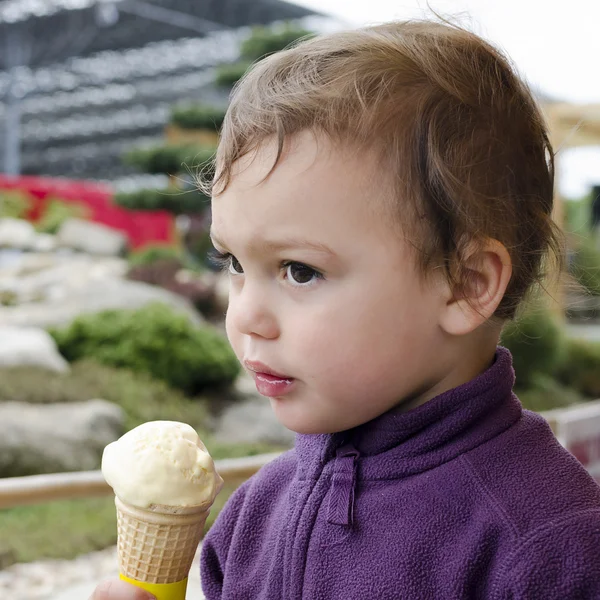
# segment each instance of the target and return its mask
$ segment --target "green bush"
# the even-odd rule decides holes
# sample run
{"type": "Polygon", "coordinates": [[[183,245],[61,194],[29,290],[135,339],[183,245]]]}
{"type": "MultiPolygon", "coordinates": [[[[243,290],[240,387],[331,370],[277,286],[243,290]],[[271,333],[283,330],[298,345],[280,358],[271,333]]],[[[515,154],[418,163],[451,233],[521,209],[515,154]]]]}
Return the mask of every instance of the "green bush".
{"type": "Polygon", "coordinates": [[[183,253],[180,247],[169,245],[148,245],[140,249],[132,252],[128,255],[128,261],[131,267],[152,264],[158,261],[167,260],[174,260],[183,261],[183,253]]]}
{"type": "Polygon", "coordinates": [[[207,387],[231,384],[239,372],[239,364],[228,343],[217,331],[209,327],[197,328],[183,315],[177,313],[164,304],[154,303],[137,310],[112,310],[90,315],[82,315],[67,328],[60,330],[50,330],[61,352],[70,361],[92,358],[104,364],[150,374],[191,395],[195,395],[207,387]]]}
{"type": "Polygon", "coordinates": [[[202,105],[194,105],[196,106],[182,107],[173,110],[171,118],[171,123],[183,129],[208,129],[218,131],[222,126],[226,112],[225,108],[202,105]]]}
{"type": "Polygon", "coordinates": [[[516,375],[516,387],[527,387],[533,380],[535,374],[552,374],[565,356],[565,339],[562,329],[551,313],[546,309],[533,307],[516,320],[508,323],[502,332],[501,343],[511,351],[516,375]]]}
{"type": "Polygon", "coordinates": [[[242,77],[250,67],[252,63],[251,61],[242,61],[232,64],[226,64],[218,66],[216,71],[215,82],[218,86],[227,87],[233,87],[242,77]]]}
{"type": "Polygon", "coordinates": [[[64,222],[69,219],[74,218],[85,219],[89,217],[89,209],[83,204],[67,202],[58,198],[52,198],[49,201],[40,219],[36,224],[37,231],[41,233],[56,234],[64,222]]]}
{"type": "Polygon", "coordinates": [[[193,144],[169,144],[131,150],[124,154],[123,158],[125,163],[138,168],[144,172],[155,174],[166,174],[171,175],[190,170],[194,171],[200,168],[210,167],[215,151],[215,147],[193,144]]]}
{"type": "Polygon", "coordinates": [[[600,343],[577,339],[572,339],[567,342],[566,354],[565,359],[557,370],[557,378],[563,383],[575,389],[586,396],[593,398],[600,398],[600,343]]]}
{"type": "Polygon", "coordinates": [[[581,246],[575,251],[571,267],[571,272],[581,285],[594,295],[600,295],[600,252],[593,238],[589,238],[583,242],[581,246]]]}
{"type": "Polygon", "coordinates": [[[32,202],[30,197],[25,193],[18,190],[0,190],[0,218],[15,218],[19,219],[26,218],[27,214],[32,207],[32,202]]]}
{"type": "Polygon", "coordinates": [[[284,49],[299,39],[313,36],[313,32],[290,25],[286,25],[282,30],[275,30],[269,27],[260,26],[253,28],[252,33],[241,45],[241,56],[248,61],[252,61],[261,59],[273,53],[284,49]]]}
{"type": "Polygon", "coordinates": [[[564,226],[566,231],[577,233],[588,230],[590,226],[591,210],[592,200],[590,194],[576,200],[564,200],[564,226]]]}
{"type": "Polygon", "coordinates": [[[70,372],[62,374],[50,372],[45,369],[33,367],[23,367],[5,368],[0,371],[0,401],[14,401],[41,404],[78,402],[96,398],[101,398],[119,405],[123,409],[126,419],[124,427],[128,430],[142,423],[153,420],[177,420],[188,423],[200,432],[206,428],[207,408],[203,398],[191,398],[145,373],[137,373],[100,364],[90,359],[73,362],[70,372]]]}
{"type": "Polygon", "coordinates": [[[134,210],[157,211],[162,210],[167,211],[173,214],[195,214],[204,212],[209,204],[209,198],[197,189],[189,190],[165,189],[144,189],[131,192],[119,192],[115,194],[114,199],[115,203],[130,210],[134,210]]]}
{"type": "Polygon", "coordinates": [[[559,408],[564,408],[584,401],[585,399],[575,390],[570,387],[563,385],[548,374],[534,373],[527,388],[521,389],[517,388],[515,392],[525,408],[534,411],[541,412],[559,408]]]}

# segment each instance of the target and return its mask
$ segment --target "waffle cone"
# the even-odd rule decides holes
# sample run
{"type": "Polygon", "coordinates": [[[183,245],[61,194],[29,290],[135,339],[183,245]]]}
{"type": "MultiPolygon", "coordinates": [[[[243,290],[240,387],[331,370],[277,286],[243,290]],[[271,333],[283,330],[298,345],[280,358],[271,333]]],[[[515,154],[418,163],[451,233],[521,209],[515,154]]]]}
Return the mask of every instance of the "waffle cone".
{"type": "Polygon", "coordinates": [[[179,582],[187,577],[203,532],[205,522],[210,510],[210,504],[201,506],[187,507],[173,507],[154,505],[147,509],[141,509],[128,504],[116,497],[118,537],[118,560],[121,574],[131,579],[145,583],[160,584],[179,582]]]}

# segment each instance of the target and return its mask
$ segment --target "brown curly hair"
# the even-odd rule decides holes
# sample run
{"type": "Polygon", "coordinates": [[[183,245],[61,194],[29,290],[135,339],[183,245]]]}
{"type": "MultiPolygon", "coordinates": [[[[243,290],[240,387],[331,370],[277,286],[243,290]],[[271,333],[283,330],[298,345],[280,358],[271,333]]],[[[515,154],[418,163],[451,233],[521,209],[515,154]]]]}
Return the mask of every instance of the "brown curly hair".
{"type": "Polygon", "coordinates": [[[494,316],[502,320],[510,319],[526,293],[544,277],[545,266],[562,264],[562,237],[553,219],[554,157],[543,118],[533,96],[507,60],[497,49],[471,32],[452,24],[429,21],[406,21],[336,33],[308,39],[256,63],[234,88],[217,150],[212,194],[223,193],[231,178],[233,163],[275,135],[280,148],[273,169],[278,163],[287,137],[306,129],[322,132],[334,141],[377,154],[381,169],[393,186],[393,200],[389,205],[416,248],[417,263],[424,275],[441,266],[456,291],[468,285],[469,272],[464,265],[465,253],[491,237],[506,246],[512,261],[512,278],[494,316]]]}

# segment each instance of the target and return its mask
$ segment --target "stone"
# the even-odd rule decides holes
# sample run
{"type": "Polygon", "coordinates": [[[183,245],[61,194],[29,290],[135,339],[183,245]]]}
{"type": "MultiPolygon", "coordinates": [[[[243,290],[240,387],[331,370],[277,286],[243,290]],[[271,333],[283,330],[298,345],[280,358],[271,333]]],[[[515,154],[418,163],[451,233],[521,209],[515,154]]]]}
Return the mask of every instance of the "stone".
{"type": "Polygon", "coordinates": [[[54,340],[47,332],[42,329],[31,327],[22,327],[0,326],[0,367],[37,366],[56,372],[64,373],[70,370],[68,362],[60,354],[54,340]]]}
{"type": "Polygon", "coordinates": [[[102,224],[75,218],[71,218],[66,220],[61,226],[56,236],[58,246],[69,248],[94,255],[104,255],[115,256],[122,255],[127,248],[128,244],[128,239],[125,234],[102,224]]]}
{"type": "Polygon", "coordinates": [[[27,221],[21,219],[9,218],[7,217],[0,219],[0,247],[4,247],[20,249],[28,249],[33,247],[37,235],[33,225],[27,221]]]}
{"type": "MultiPolygon", "coordinates": [[[[117,546],[112,546],[106,549],[82,555],[73,560],[45,560],[29,563],[15,564],[0,572],[0,598],[14,600],[82,600],[90,598],[96,586],[103,580],[115,577],[118,572],[117,546]]],[[[187,590],[188,597],[197,600],[204,600],[199,577],[199,564],[200,544],[190,571],[187,590]]]]}
{"type": "Polygon", "coordinates": [[[16,296],[17,300],[14,304],[51,301],[60,302],[68,300],[76,290],[81,289],[91,280],[101,280],[109,277],[116,278],[122,277],[127,272],[127,263],[122,258],[94,257],[82,254],[67,256],[63,256],[48,254],[32,254],[23,256],[18,263],[0,270],[0,291],[10,291],[16,296]]]}
{"type": "Polygon", "coordinates": [[[99,399],[73,403],[61,403],[42,405],[8,401],[0,404],[0,478],[36,474],[99,469],[104,447],[124,434],[124,415],[122,409],[115,404],[99,399]]]}
{"type": "Polygon", "coordinates": [[[41,252],[24,252],[19,255],[18,259],[12,261],[0,269],[0,277],[4,278],[12,276],[19,277],[28,276],[57,266],[66,259],[53,253],[41,252]]]}
{"type": "Polygon", "coordinates": [[[136,309],[153,302],[162,302],[188,317],[193,324],[200,325],[204,323],[202,316],[185,298],[162,288],[139,282],[124,280],[113,277],[100,277],[86,281],[55,282],[55,286],[46,293],[47,301],[0,307],[0,325],[14,325],[18,326],[31,325],[43,328],[68,325],[79,315],[94,313],[110,309],[136,309]]]}
{"type": "Polygon", "coordinates": [[[57,241],[55,236],[50,234],[44,233],[37,233],[33,242],[32,246],[33,252],[53,252],[57,247],[57,241]]]}
{"type": "Polygon", "coordinates": [[[230,442],[234,440],[241,443],[264,443],[287,447],[292,447],[296,434],[283,426],[276,418],[268,399],[258,394],[251,378],[246,375],[241,375],[237,380],[229,402],[221,414],[215,418],[214,426],[214,437],[221,442],[230,442]]]}

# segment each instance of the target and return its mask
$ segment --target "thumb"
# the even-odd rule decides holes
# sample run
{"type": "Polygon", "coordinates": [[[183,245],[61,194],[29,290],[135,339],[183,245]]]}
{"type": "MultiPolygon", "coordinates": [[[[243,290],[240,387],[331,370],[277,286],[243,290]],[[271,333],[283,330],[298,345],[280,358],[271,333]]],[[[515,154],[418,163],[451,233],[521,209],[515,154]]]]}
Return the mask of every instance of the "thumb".
{"type": "Polygon", "coordinates": [[[156,600],[156,598],[149,592],[119,579],[111,579],[101,582],[96,588],[90,600],[156,600]]]}

